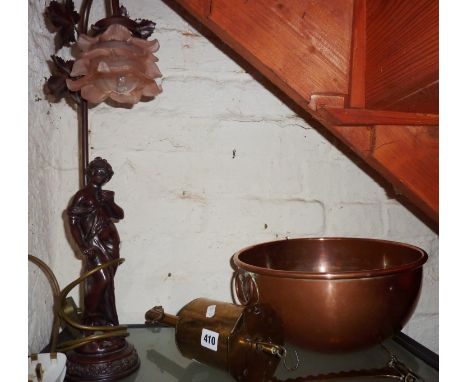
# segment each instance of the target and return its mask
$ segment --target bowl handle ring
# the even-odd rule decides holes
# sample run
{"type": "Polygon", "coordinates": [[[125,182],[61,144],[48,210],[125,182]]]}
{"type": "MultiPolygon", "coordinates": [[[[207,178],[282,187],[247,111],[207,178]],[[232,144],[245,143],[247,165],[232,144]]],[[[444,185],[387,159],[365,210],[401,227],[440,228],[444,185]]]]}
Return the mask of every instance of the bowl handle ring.
{"type": "Polygon", "coordinates": [[[234,277],[234,281],[235,293],[241,305],[246,306],[254,305],[259,302],[260,296],[255,274],[253,273],[241,270],[236,270],[234,277]]]}

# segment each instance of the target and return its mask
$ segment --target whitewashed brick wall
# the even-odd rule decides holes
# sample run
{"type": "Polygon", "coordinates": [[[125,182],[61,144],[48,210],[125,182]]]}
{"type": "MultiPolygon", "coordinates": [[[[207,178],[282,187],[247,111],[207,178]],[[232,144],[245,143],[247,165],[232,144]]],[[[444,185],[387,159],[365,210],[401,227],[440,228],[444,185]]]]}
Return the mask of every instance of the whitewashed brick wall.
{"type": "MultiPolygon", "coordinates": [[[[141,103],[130,109],[100,105],[90,110],[90,157],[102,156],[112,164],[116,175],[106,187],[116,192],[116,201],[125,209],[125,218],[117,226],[122,240],[121,255],[126,258],[116,277],[116,295],[119,315],[122,323],[143,323],[145,311],[156,304],[164,305],[168,312],[175,312],[186,302],[201,296],[230,301],[230,260],[233,253],[246,245],[285,237],[314,236],[356,236],[397,240],[418,245],[429,253],[421,299],[414,317],[405,329],[408,334],[433,350],[438,352],[438,236],[396,201],[389,199],[385,190],[308,124],[161,1],[141,0],[125,3],[132,17],[145,17],[158,22],[154,36],[160,40],[159,65],[163,74],[163,94],[151,102],[141,103]]],[[[52,105],[43,97],[42,86],[49,73],[45,60],[53,52],[52,37],[42,24],[43,3],[30,2],[30,100],[29,104],[30,212],[29,241],[30,253],[43,258],[54,270],[62,287],[79,275],[81,265],[67,241],[63,212],[78,186],[77,153],[77,125],[75,111],[63,101],[52,105]]],[[[31,264],[29,282],[29,351],[38,351],[48,340],[51,321],[51,296],[45,280],[31,264]]]]}

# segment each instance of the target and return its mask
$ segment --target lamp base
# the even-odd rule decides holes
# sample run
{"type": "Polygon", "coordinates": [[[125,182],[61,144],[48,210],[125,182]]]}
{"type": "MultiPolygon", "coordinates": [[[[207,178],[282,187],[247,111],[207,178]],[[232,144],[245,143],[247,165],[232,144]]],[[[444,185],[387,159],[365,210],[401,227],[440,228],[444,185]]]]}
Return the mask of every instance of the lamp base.
{"type": "Polygon", "coordinates": [[[118,380],[131,374],[139,368],[140,362],[137,352],[133,345],[122,339],[122,345],[115,349],[108,351],[92,353],[86,352],[82,352],[78,349],[67,353],[67,362],[66,381],[81,382],[105,382],[118,380]]]}

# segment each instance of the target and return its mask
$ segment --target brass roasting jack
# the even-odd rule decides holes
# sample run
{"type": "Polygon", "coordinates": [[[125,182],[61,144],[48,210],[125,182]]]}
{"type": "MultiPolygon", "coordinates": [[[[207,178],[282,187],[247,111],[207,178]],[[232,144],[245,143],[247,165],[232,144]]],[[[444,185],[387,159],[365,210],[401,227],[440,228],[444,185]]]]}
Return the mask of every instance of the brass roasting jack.
{"type": "Polygon", "coordinates": [[[147,311],[145,315],[146,323],[157,325],[163,324],[175,328],[175,338],[178,349],[186,357],[227,371],[238,381],[247,381],[251,382],[268,381],[273,375],[280,360],[286,358],[286,350],[283,346],[284,343],[282,325],[278,317],[269,306],[261,304],[242,306],[202,298],[198,298],[184,306],[176,316],[165,313],[163,307],[157,306],[147,311]]]}

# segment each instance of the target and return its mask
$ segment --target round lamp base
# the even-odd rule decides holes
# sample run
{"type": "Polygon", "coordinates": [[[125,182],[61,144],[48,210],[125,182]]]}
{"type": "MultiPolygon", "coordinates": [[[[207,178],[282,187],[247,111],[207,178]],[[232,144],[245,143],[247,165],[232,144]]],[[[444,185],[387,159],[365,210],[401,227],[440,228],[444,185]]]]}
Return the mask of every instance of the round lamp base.
{"type": "Polygon", "coordinates": [[[122,346],[115,350],[107,352],[91,353],[83,353],[75,350],[67,353],[67,364],[66,381],[95,382],[103,382],[119,380],[135,372],[140,367],[140,361],[136,350],[133,345],[124,340],[122,346]]]}

